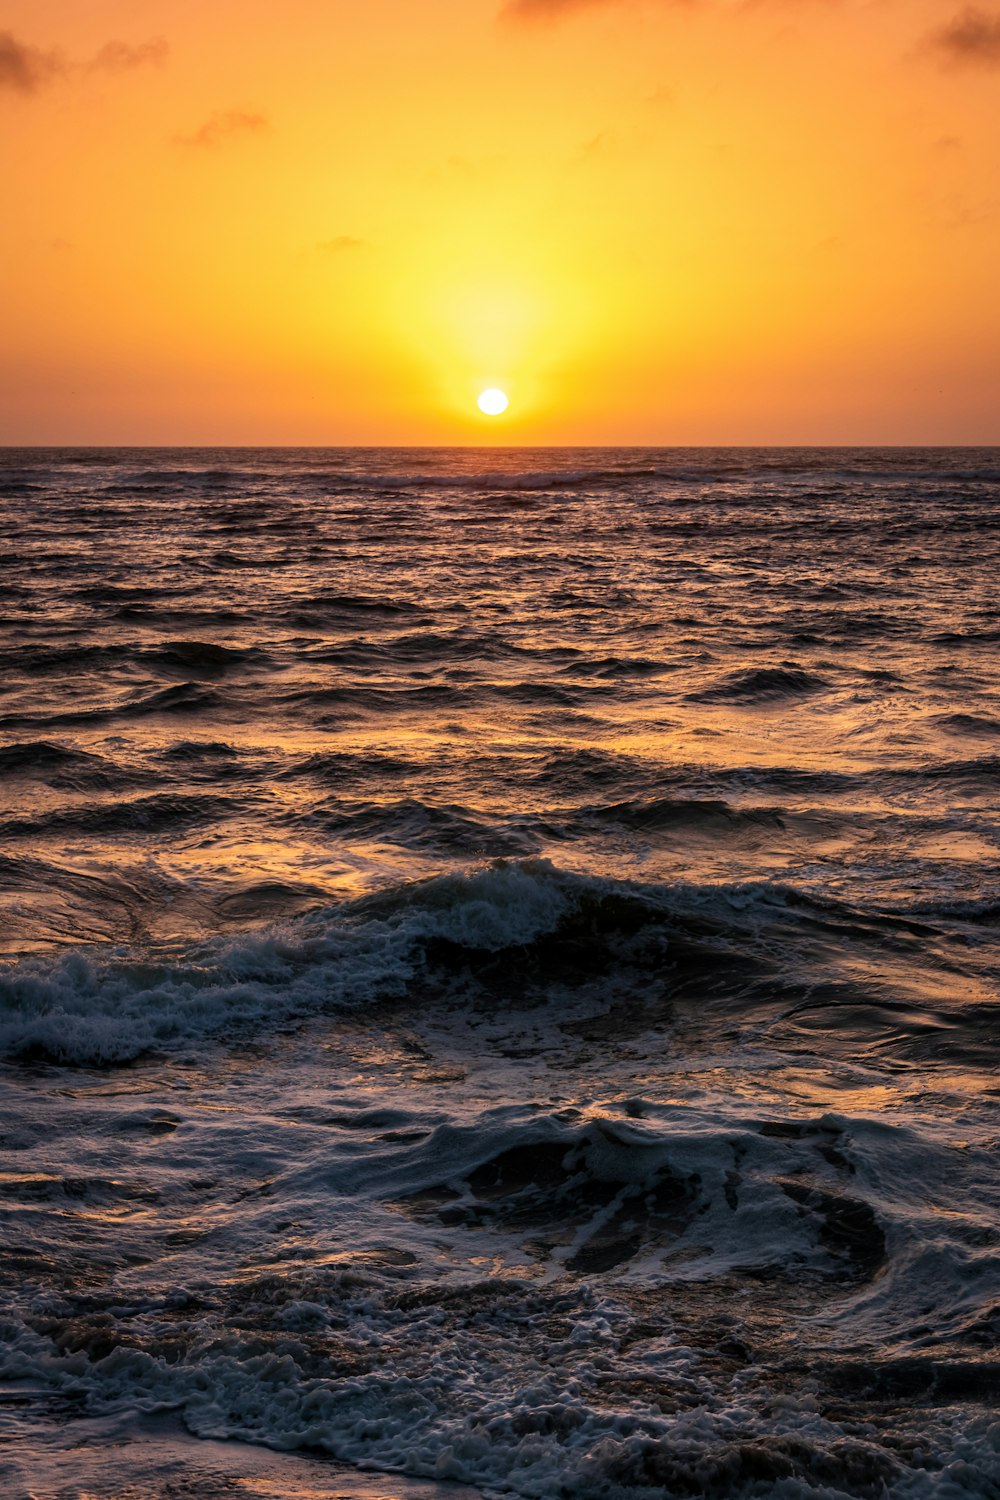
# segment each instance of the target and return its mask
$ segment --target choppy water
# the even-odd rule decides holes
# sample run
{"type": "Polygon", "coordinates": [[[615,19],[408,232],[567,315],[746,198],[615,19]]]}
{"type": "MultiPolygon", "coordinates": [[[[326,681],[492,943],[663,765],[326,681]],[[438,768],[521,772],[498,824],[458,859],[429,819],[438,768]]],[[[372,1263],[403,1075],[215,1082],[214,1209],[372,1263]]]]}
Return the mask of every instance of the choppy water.
{"type": "MultiPolygon", "coordinates": [[[[3,1473],[12,1494],[83,1494],[42,1458],[111,1417],[118,1435],[168,1412],[199,1438],[229,1438],[544,1500],[676,1497],[994,1497],[1000,1495],[1000,1078],[997,1071],[1000,892],[1000,450],[26,451],[1,452],[0,976],[3,1473]]],[[[175,1494],[138,1460],[129,1494],[175,1494]]]]}

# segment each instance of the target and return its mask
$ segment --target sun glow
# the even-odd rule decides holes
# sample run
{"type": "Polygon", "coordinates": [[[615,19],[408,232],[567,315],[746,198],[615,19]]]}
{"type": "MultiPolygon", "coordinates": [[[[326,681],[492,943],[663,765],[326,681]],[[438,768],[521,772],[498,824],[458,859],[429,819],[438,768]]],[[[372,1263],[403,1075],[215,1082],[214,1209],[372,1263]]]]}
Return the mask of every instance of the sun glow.
{"type": "Polygon", "coordinates": [[[505,412],[509,405],[508,397],[503,391],[497,388],[491,388],[481,392],[477,403],[480,411],[484,414],[490,416],[498,416],[505,412]]]}

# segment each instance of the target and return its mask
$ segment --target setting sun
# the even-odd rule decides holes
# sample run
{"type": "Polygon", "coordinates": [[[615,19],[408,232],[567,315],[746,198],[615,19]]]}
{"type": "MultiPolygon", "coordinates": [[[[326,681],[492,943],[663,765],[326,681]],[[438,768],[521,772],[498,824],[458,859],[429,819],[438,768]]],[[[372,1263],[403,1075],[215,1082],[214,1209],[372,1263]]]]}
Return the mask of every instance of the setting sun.
{"type": "Polygon", "coordinates": [[[497,416],[503,414],[509,406],[509,400],[504,392],[496,388],[490,388],[480,394],[477,404],[482,413],[489,416],[497,416]]]}

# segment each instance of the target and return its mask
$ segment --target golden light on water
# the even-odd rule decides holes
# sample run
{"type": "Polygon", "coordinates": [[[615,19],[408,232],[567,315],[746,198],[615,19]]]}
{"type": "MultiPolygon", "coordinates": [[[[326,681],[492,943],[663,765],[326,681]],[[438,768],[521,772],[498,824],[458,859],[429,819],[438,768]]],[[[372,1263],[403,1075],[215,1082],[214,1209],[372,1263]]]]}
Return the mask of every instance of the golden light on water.
{"type": "Polygon", "coordinates": [[[493,417],[501,415],[508,409],[509,403],[507,395],[501,390],[497,388],[490,388],[485,390],[480,394],[477,404],[481,412],[485,415],[493,417]]]}

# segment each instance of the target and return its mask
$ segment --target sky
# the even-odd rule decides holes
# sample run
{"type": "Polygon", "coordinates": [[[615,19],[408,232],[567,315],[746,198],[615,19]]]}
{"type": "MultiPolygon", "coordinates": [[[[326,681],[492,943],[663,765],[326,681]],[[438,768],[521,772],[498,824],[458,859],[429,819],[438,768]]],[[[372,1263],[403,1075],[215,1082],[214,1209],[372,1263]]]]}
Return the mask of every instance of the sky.
{"type": "Polygon", "coordinates": [[[0,444],[976,444],[1000,441],[1000,0],[451,0],[0,0],[0,444]],[[511,399],[503,417],[481,415],[476,396],[495,385],[511,399]]]}

